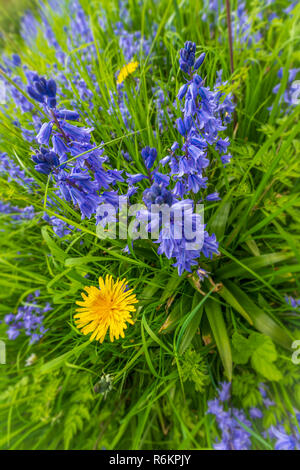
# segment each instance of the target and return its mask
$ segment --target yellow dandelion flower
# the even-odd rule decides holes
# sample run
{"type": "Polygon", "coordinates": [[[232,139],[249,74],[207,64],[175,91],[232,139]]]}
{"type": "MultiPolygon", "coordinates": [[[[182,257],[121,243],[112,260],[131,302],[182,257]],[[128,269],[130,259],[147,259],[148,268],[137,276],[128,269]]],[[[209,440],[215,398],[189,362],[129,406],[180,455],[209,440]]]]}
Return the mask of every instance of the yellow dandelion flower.
{"type": "Polygon", "coordinates": [[[76,325],[85,335],[92,333],[89,341],[98,340],[102,343],[109,328],[109,337],[112,342],[120,337],[124,338],[124,331],[127,327],[126,322],[133,324],[134,322],[131,317],[131,313],[136,310],[133,304],[138,302],[134,293],[132,295],[133,289],[126,291],[126,279],[113,281],[112,276],[107,275],[105,279],[99,277],[99,289],[94,286],[88,286],[84,288],[87,293],[81,292],[82,300],[75,303],[81,307],[75,310],[80,313],[74,315],[76,325]]]}
{"type": "Polygon", "coordinates": [[[122,68],[119,73],[117,79],[117,84],[121,84],[125,79],[137,69],[138,65],[139,65],[137,61],[133,62],[131,62],[122,67],[122,68]]]}

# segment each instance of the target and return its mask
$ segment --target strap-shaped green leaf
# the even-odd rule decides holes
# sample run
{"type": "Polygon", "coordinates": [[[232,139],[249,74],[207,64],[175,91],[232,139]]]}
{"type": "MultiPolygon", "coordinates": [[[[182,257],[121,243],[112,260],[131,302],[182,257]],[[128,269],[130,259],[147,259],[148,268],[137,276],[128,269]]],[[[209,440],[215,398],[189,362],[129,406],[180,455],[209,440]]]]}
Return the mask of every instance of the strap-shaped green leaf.
{"type": "Polygon", "coordinates": [[[231,348],[227,331],[223,316],[221,309],[221,305],[216,301],[210,298],[205,302],[204,308],[216,343],[224,368],[226,375],[230,382],[232,378],[232,357],[231,348]]]}

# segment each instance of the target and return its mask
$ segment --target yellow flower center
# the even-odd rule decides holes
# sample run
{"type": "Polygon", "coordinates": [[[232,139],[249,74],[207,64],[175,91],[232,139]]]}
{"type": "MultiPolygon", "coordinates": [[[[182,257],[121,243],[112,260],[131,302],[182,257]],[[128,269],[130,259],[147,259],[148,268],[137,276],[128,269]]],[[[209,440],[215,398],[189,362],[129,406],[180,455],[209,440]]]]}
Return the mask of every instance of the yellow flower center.
{"type": "Polygon", "coordinates": [[[96,339],[102,343],[109,328],[110,341],[114,341],[114,338],[119,339],[120,335],[124,339],[124,331],[127,327],[126,323],[132,324],[134,323],[131,317],[131,312],[135,311],[133,304],[138,302],[134,293],[132,294],[133,290],[126,290],[126,279],[113,281],[112,276],[107,275],[105,281],[101,276],[99,279],[99,289],[93,286],[85,287],[87,293],[81,293],[83,300],[75,303],[81,307],[76,310],[78,313],[74,315],[77,328],[81,330],[84,335],[91,333],[90,341],[96,339]]]}

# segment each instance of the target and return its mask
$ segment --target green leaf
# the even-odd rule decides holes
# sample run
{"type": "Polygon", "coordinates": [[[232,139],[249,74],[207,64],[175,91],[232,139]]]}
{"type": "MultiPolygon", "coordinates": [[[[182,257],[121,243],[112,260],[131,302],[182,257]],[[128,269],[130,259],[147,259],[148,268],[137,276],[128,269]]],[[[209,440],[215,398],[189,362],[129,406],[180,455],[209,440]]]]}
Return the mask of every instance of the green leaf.
{"type": "MultiPolygon", "coordinates": [[[[284,261],[293,257],[293,253],[270,253],[262,255],[251,257],[243,259],[243,265],[255,272],[259,269],[277,263],[284,261]]],[[[231,262],[217,271],[217,275],[220,280],[236,277],[246,278],[252,277],[251,273],[241,265],[239,265],[235,262],[231,262]]]]}
{"type": "Polygon", "coordinates": [[[48,228],[47,226],[43,226],[41,232],[42,232],[42,236],[50,250],[54,257],[58,260],[62,262],[64,262],[64,261],[67,256],[65,252],[60,248],[50,236],[48,232],[48,228]]]}
{"type": "MultiPolygon", "coordinates": [[[[202,304],[200,308],[192,318],[185,331],[182,337],[182,338],[179,349],[179,353],[180,355],[184,353],[187,349],[191,343],[197,331],[202,317],[203,311],[203,306],[202,304]]],[[[196,291],[193,298],[193,302],[192,306],[193,310],[195,306],[199,304],[200,300],[200,294],[196,291]]]]}
{"type": "Polygon", "coordinates": [[[181,327],[179,332],[178,337],[176,344],[176,350],[179,351],[179,347],[181,343],[182,338],[187,328],[192,320],[204,303],[212,293],[214,289],[211,289],[211,291],[203,297],[201,301],[192,309],[192,311],[187,317],[181,327]]]}
{"type": "Polygon", "coordinates": [[[250,324],[251,325],[253,325],[253,322],[251,318],[244,308],[242,307],[238,301],[234,296],[230,290],[229,288],[228,290],[224,284],[221,289],[219,291],[219,295],[230,305],[242,315],[250,324]]]}
{"type": "Polygon", "coordinates": [[[219,352],[228,380],[231,381],[232,377],[232,357],[230,344],[220,304],[218,302],[211,299],[207,299],[205,303],[205,311],[219,352]]]}
{"type": "Polygon", "coordinates": [[[251,365],[255,370],[266,378],[271,381],[277,381],[282,378],[282,374],[273,363],[277,358],[277,353],[274,345],[272,341],[269,337],[255,333],[252,333],[249,338],[250,345],[253,349],[253,353],[251,357],[251,365]]]}
{"type": "Polygon", "coordinates": [[[250,357],[252,351],[250,347],[248,339],[247,339],[238,333],[236,331],[233,335],[232,339],[233,351],[232,350],[233,358],[233,362],[237,364],[246,364],[248,361],[250,357]]]}
{"type": "Polygon", "coordinates": [[[270,336],[273,341],[278,344],[289,350],[291,349],[291,345],[293,340],[292,336],[287,333],[284,328],[277,323],[266,313],[253,302],[251,298],[240,289],[237,285],[230,281],[227,281],[225,285],[226,289],[230,291],[230,292],[236,300],[237,306],[232,305],[238,312],[246,311],[253,323],[256,329],[265,335],[270,336]]]}

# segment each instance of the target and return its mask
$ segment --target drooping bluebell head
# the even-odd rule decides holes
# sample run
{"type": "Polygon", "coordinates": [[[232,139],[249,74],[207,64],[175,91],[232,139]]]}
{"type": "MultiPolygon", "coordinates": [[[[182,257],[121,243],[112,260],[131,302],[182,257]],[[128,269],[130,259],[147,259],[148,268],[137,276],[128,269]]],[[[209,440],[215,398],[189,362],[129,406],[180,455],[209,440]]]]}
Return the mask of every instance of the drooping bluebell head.
{"type": "Polygon", "coordinates": [[[36,171],[47,175],[56,167],[60,164],[59,158],[58,157],[53,151],[49,151],[45,148],[41,148],[39,153],[32,155],[32,160],[36,163],[35,167],[36,171]]]}
{"type": "Polygon", "coordinates": [[[46,103],[50,108],[54,109],[56,106],[56,98],[55,100],[57,90],[56,83],[53,79],[47,81],[44,77],[40,77],[36,74],[33,74],[31,84],[27,87],[27,91],[31,98],[41,103],[46,103]]]}
{"type": "Polygon", "coordinates": [[[179,62],[180,68],[183,72],[189,73],[191,69],[191,68],[194,64],[195,60],[196,44],[190,41],[187,41],[184,46],[184,48],[180,50],[180,58],[179,62]]]}
{"type": "Polygon", "coordinates": [[[157,151],[155,148],[151,148],[148,146],[146,146],[146,147],[142,149],[141,153],[145,163],[147,169],[151,169],[156,159],[157,155],[157,151]]]}

